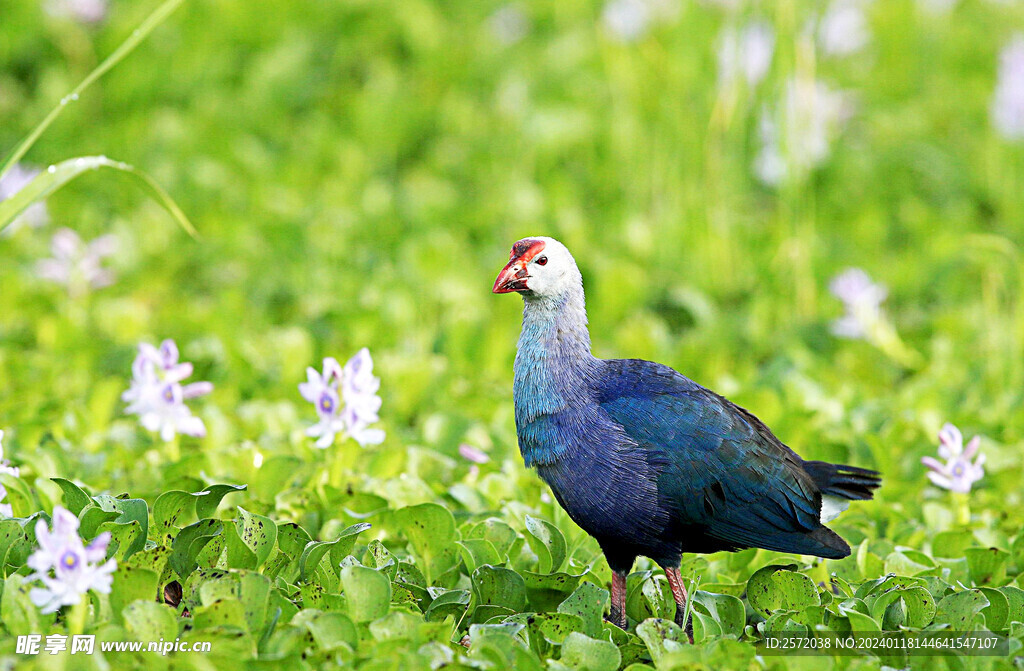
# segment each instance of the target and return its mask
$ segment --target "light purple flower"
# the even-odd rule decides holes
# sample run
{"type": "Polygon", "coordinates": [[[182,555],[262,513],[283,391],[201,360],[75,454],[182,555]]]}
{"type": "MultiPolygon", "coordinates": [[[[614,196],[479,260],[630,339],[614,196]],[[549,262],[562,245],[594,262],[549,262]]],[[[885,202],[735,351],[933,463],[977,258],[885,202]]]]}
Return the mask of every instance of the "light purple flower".
{"type": "MultiPolygon", "coordinates": [[[[35,178],[40,173],[37,169],[16,164],[0,178],[0,201],[11,198],[35,178]]],[[[23,224],[36,228],[46,224],[49,218],[45,202],[41,200],[33,203],[16,218],[4,232],[10,234],[23,224]]]]}
{"type": "Polygon", "coordinates": [[[839,56],[850,55],[864,48],[871,38],[867,18],[864,13],[862,0],[833,0],[818,24],[818,39],[824,54],[839,56]]]}
{"type": "Polygon", "coordinates": [[[602,14],[602,18],[606,27],[612,36],[623,42],[630,42],[635,41],[644,35],[648,30],[651,18],[649,8],[644,0],[612,0],[605,5],[602,14]]]}
{"type": "Polygon", "coordinates": [[[786,83],[782,99],[774,110],[766,108],[762,113],[760,123],[761,149],[754,162],[754,172],[761,181],[771,186],[777,186],[790,179],[801,179],[826,161],[831,151],[831,145],[842,123],[850,115],[850,107],[845,95],[832,90],[821,81],[793,77],[786,83]]]}
{"type": "Polygon", "coordinates": [[[459,445],[458,452],[463,458],[475,464],[480,464],[487,463],[489,459],[488,455],[481,450],[468,444],[463,443],[459,445]]]}
{"type": "Polygon", "coordinates": [[[46,4],[46,10],[53,16],[73,19],[83,23],[99,23],[105,18],[107,11],[107,0],[48,0],[46,4]]]}
{"type": "Polygon", "coordinates": [[[373,363],[368,349],[363,348],[341,368],[335,358],[324,358],[322,375],[312,368],[307,368],[307,382],[299,384],[300,392],[305,399],[315,405],[319,419],[318,423],[307,429],[307,435],[318,438],[316,446],[324,449],[334,443],[336,434],[344,432],[363,446],[383,442],[385,435],[383,431],[369,426],[379,421],[378,413],[382,402],[377,393],[381,381],[372,374],[373,363]]]}
{"type": "Polygon", "coordinates": [[[318,423],[307,429],[307,435],[318,438],[316,446],[323,449],[333,444],[336,434],[345,431],[345,423],[340,414],[341,404],[338,389],[342,375],[341,367],[334,357],[328,357],[323,360],[323,374],[319,373],[311,367],[307,367],[307,382],[299,384],[299,390],[303,398],[315,405],[319,419],[318,423]]]}
{"type": "Polygon", "coordinates": [[[43,519],[36,524],[36,537],[40,547],[28,558],[27,565],[35,571],[25,579],[29,581],[40,580],[45,587],[32,589],[29,595],[31,600],[44,613],[51,613],[66,605],[78,604],[82,596],[91,590],[103,593],[110,593],[113,573],[117,565],[114,559],[104,561],[111,536],[109,532],[101,533],[86,547],[78,534],[79,520],[74,514],[58,505],[54,510],[51,530],[43,519]]]}
{"type": "Polygon", "coordinates": [[[994,126],[1005,138],[1012,140],[1024,140],[1024,33],[1017,33],[1001,52],[997,83],[991,106],[991,115],[994,126]]]}
{"type": "Polygon", "coordinates": [[[143,426],[150,431],[159,432],[163,440],[170,441],[178,433],[196,437],[206,436],[205,426],[200,418],[193,416],[185,401],[212,392],[214,386],[208,382],[198,382],[182,385],[181,381],[190,376],[193,371],[192,363],[180,362],[177,347],[173,340],[167,339],[157,348],[147,343],[140,343],[139,352],[132,365],[133,378],[129,389],[122,394],[122,399],[128,403],[125,413],[138,415],[143,426]]]}
{"type": "Polygon", "coordinates": [[[114,277],[111,271],[101,266],[102,260],[116,251],[117,245],[116,238],[111,235],[105,235],[85,244],[75,231],[67,228],[60,228],[53,236],[51,243],[52,258],[41,260],[36,264],[36,274],[41,278],[61,284],[74,294],[80,294],[91,288],[99,288],[112,285],[114,277]]]}
{"type": "Polygon", "coordinates": [[[830,282],[829,289],[844,304],[845,314],[833,322],[831,331],[837,336],[854,339],[865,339],[872,328],[882,317],[881,305],[888,295],[888,290],[884,285],[873,282],[864,270],[857,268],[849,268],[838,275],[830,282]]]}
{"type": "Polygon", "coordinates": [[[983,465],[985,461],[985,454],[979,454],[980,437],[975,436],[964,449],[962,433],[954,424],[946,423],[939,432],[940,445],[937,452],[944,462],[931,457],[922,457],[922,463],[930,470],[927,474],[932,483],[939,487],[958,493],[969,493],[974,483],[980,480],[984,475],[983,465]]]}
{"type": "MultiPolygon", "coordinates": [[[[0,472],[8,474],[17,477],[21,474],[19,468],[11,466],[9,462],[3,459],[3,449],[2,442],[4,435],[4,431],[0,429],[0,472]]],[[[0,518],[7,517],[13,517],[13,510],[11,504],[7,503],[0,503],[0,518]]],[[[0,501],[6,500],[7,492],[4,486],[0,483],[0,501]]]]}
{"type": "Polygon", "coordinates": [[[341,389],[345,407],[343,414],[348,432],[360,445],[380,444],[386,436],[382,430],[368,428],[379,420],[378,412],[382,404],[382,399],[377,395],[380,385],[380,380],[372,375],[373,363],[369,350],[364,347],[346,363],[343,371],[341,389]]]}
{"type": "Polygon", "coordinates": [[[739,30],[732,26],[725,27],[719,39],[718,56],[718,78],[720,87],[728,87],[743,78],[750,87],[755,86],[765,77],[770,67],[774,50],[774,33],[770,25],[763,21],[753,21],[739,30]]]}

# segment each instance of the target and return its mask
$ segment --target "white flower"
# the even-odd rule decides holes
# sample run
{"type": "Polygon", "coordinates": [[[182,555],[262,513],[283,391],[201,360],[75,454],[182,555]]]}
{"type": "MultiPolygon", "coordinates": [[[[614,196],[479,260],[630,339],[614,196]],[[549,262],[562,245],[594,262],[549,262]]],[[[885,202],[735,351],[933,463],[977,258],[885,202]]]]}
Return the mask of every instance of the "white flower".
{"type": "Polygon", "coordinates": [[[776,186],[791,178],[802,178],[815,168],[823,164],[830,154],[831,143],[837,133],[841,122],[848,116],[849,108],[844,94],[833,91],[821,81],[794,78],[787,82],[782,100],[775,110],[764,110],[760,124],[762,148],[754,163],[755,174],[766,184],[776,186]]]}
{"type": "Polygon", "coordinates": [[[985,461],[985,454],[979,454],[980,438],[976,435],[964,449],[962,433],[954,424],[946,423],[939,432],[940,445],[938,449],[939,456],[946,461],[944,463],[931,457],[923,457],[921,462],[929,468],[927,475],[936,486],[958,493],[969,493],[975,482],[979,481],[984,475],[983,465],[985,461]],[[977,459],[972,461],[977,453],[977,459]]]}
{"type": "Polygon", "coordinates": [[[832,331],[837,336],[854,339],[865,339],[873,328],[882,318],[881,304],[887,298],[888,290],[884,285],[873,282],[864,270],[857,268],[850,268],[836,276],[830,283],[829,288],[832,294],[842,301],[846,312],[843,316],[833,322],[832,331]]]}
{"type": "Polygon", "coordinates": [[[378,412],[382,404],[381,398],[377,395],[380,385],[380,380],[372,375],[373,363],[369,350],[364,347],[345,364],[342,377],[342,395],[345,405],[343,413],[348,433],[361,445],[382,443],[386,435],[379,429],[370,429],[368,426],[379,421],[378,412]]]}
{"type": "Polygon", "coordinates": [[[69,511],[59,506],[54,509],[52,531],[42,519],[36,524],[36,537],[40,547],[29,557],[27,565],[35,571],[26,580],[40,580],[45,587],[32,589],[29,596],[32,601],[44,613],[54,612],[62,606],[77,604],[85,593],[91,590],[103,593],[110,593],[113,573],[117,565],[114,559],[104,561],[111,535],[108,531],[96,537],[88,546],[84,546],[78,533],[79,519],[69,511]]]}
{"type": "Polygon", "coordinates": [[[164,340],[159,349],[147,343],[141,343],[132,367],[133,377],[129,389],[122,394],[122,399],[128,403],[125,413],[138,415],[141,423],[147,430],[159,432],[164,441],[171,441],[177,433],[198,437],[206,436],[205,426],[200,418],[194,416],[183,401],[213,392],[213,385],[208,382],[195,382],[184,386],[179,383],[193,373],[192,363],[179,363],[177,346],[172,339],[164,340]]]}
{"type": "Polygon", "coordinates": [[[71,293],[80,294],[91,288],[101,288],[113,283],[113,273],[109,270],[101,267],[102,259],[115,253],[117,244],[114,235],[104,235],[86,244],[72,229],[62,228],[52,236],[51,247],[53,257],[39,261],[36,266],[36,274],[41,278],[66,286],[71,293]]]}
{"type": "Polygon", "coordinates": [[[863,3],[857,0],[833,0],[818,25],[818,38],[823,52],[830,55],[841,56],[852,54],[862,49],[870,39],[870,32],[867,19],[862,8],[863,3]]]}
{"type": "MultiPolygon", "coordinates": [[[[4,435],[4,431],[0,429],[0,472],[8,474],[17,477],[20,475],[20,469],[16,467],[11,466],[9,462],[3,459],[3,449],[2,442],[4,435]]],[[[13,517],[13,510],[11,504],[7,503],[0,503],[0,518],[7,517],[13,517]]],[[[4,486],[0,483],[0,501],[6,500],[7,492],[4,486]]]]}
{"type": "Polygon", "coordinates": [[[1017,33],[1001,52],[997,84],[991,106],[991,115],[994,126],[1005,138],[1012,140],[1024,140],[1024,33],[1017,33]]]}
{"type": "MultiPolygon", "coordinates": [[[[41,171],[28,167],[24,167],[20,164],[15,164],[0,179],[0,201],[11,198],[35,178],[41,171]]],[[[27,208],[10,224],[5,233],[10,234],[24,223],[36,229],[48,222],[48,213],[44,200],[35,202],[27,208]]]]}
{"type": "Polygon", "coordinates": [[[745,79],[748,86],[754,87],[764,78],[770,67],[774,49],[774,33],[770,25],[762,21],[753,21],[739,30],[731,26],[725,27],[719,40],[718,57],[719,70],[718,75],[719,85],[723,87],[729,86],[740,79],[745,79]]]}
{"type": "Polygon", "coordinates": [[[72,18],[83,23],[98,23],[104,19],[107,12],[107,0],[47,0],[46,9],[52,16],[72,18]]]}
{"type": "Polygon", "coordinates": [[[299,384],[300,392],[305,399],[315,405],[319,419],[318,423],[307,429],[307,435],[318,438],[316,446],[324,449],[334,443],[336,434],[344,432],[362,445],[377,444],[384,440],[385,434],[382,430],[369,427],[379,420],[378,412],[382,402],[377,393],[381,381],[372,374],[373,363],[368,349],[362,348],[342,369],[334,358],[325,358],[323,362],[323,374],[312,368],[307,368],[307,382],[299,384]]]}

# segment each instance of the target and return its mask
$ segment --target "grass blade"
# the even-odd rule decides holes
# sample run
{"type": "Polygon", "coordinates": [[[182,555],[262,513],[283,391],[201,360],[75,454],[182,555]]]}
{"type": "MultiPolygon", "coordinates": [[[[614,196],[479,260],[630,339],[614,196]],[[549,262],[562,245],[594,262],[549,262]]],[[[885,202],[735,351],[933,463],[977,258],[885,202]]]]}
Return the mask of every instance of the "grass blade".
{"type": "Polygon", "coordinates": [[[110,159],[104,156],[93,156],[69,159],[50,167],[38,175],[28,184],[11,197],[0,202],[0,233],[5,228],[32,203],[49,195],[85,172],[102,168],[110,169],[130,175],[142,189],[175,219],[190,236],[197,237],[197,232],[182,210],[173,200],[150,176],[131,165],[110,159]]]}

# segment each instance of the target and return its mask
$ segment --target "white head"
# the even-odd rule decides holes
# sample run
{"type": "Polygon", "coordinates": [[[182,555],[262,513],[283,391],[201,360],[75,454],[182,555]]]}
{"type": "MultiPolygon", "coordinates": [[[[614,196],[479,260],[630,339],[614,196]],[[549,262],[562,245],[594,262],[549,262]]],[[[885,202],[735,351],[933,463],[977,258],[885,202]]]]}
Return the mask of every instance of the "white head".
{"type": "Polygon", "coordinates": [[[532,236],[518,241],[513,245],[510,255],[510,260],[496,278],[493,288],[493,293],[505,293],[518,292],[526,297],[557,298],[574,289],[580,289],[582,285],[581,277],[574,259],[566,247],[561,243],[553,238],[541,236],[532,236]]]}

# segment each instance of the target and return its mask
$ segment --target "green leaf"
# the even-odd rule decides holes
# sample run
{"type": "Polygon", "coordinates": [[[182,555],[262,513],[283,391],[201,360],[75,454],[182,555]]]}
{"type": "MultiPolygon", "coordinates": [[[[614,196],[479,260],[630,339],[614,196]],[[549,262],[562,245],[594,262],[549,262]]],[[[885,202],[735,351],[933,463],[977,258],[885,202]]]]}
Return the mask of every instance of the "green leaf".
{"type": "Polygon", "coordinates": [[[472,575],[473,590],[477,600],[477,604],[481,606],[488,605],[502,606],[513,611],[520,611],[526,606],[526,590],[523,578],[517,573],[506,568],[484,565],[475,570],[472,575]]]}
{"type": "Polygon", "coordinates": [[[9,635],[14,636],[37,634],[47,631],[55,616],[41,614],[38,608],[31,601],[29,594],[31,589],[36,583],[25,583],[22,576],[15,574],[6,578],[3,583],[3,592],[0,598],[0,618],[9,635]]]}
{"type": "Polygon", "coordinates": [[[348,613],[355,622],[368,622],[384,616],[389,610],[391,598],[391,581],[383,574],[373,569],[357,565],[343,567],[340,576],[343,589],[348,605],[348,613]]]}
{"type": "Polygon", "coordinates": [[[394,519],[407,538],[420,568],[429,584],[434,584],[441,575],[455,566],[460,558],[455,542],[455,523],[451,513],[444,507],[430,502],[400,509],[394,512],[394,519]]]}
{"type": "Polygon", "coordinates": [[[646,645],[649,653],[656,666],[659,666],[660,661],[669,654],[686,650],[689,644],[688,637],[684,631],[672,621],[661,619],[647,619],[637,625],[636,632],[646,645]]]}
{"type": "Polygon", "coordinates": [[[336,540],[328,542],[316,541],[310,542],[304,549],[299,561],[300,580],[307,580],[312,573],[319,565],[325,554],[330,553],[329,561],[331,569],[336,575],[340,575],[340,561],[351,552],[359,533],[372,527],[369,523],[359,523],[345,528],[336,540]]]}
{"type": "Polygon", "coordinates": [[[608,641],[591,638],[578,632],[572,632],[565,639],[562,645],[561,661],[574,669],[589,671],[616,671],[621,661],[621,655],[618,648],[615,644],[608,641]]]}
{"type": "Polygon", "coordinates": [[[196,515],[199,519],[210,518],[214,516],[219,505],[223,498],[228,494],[246,490],[247,485],[215,484],[207,487],[200,492],[196,492],[195,511],[196,515]]]}
{"type": "Polygon", "coordinates": [[[983,593],[978,590],[965,590],[945,597],[939,603],[934,621],[939,624],[949,624],[952,631],[969,631],[974,630],[980,619],[979,615],[990,603],[983,593]]]}
{"type": "Polygon", "coordinates": [[[83,490],[69,480],[62,478],[50,478],[61,488],[64,507],[77,517],[85,507],[92,503],[91,497],[83,490]]]}
{"type": "Polygon", "coordinates": [[[123,623],[125,615],[124,611],[128,605],[136,601],[155,601],[157,597],[159,574],[151,570],[120,565],[113,575],[110,596],[110,604],[116,620],[123,623]]]}
{"type": "Polygon", "coordinates": [[[525,521],[527,532],[526,538],[532,549],[539,559],[538,573],[551,573],[559,570],[566,556],[567,548],[565,539],[559,529],[547,521],[527,515],[525,521]]]}
{"type": "Polygon", "coordinates": [[[747,586],[748,602],[761,617],[769,618],[774,611],[779,609],[799,611],[808,606],[820,605],[818,593],[813,581],[805,575],[793,571],[796,565],[769,565],[755,572],[748,581],[747,586]]]}
{"type": "Polygon", "coordinates": [[[998,589],[1008,599],[1008,608],[1007,623],[1019,622],[1024,623],[1024,590],[1015,586],[1005,586],[998,589]]]}
{"type": "Polygon", "coordinates": [[[129,176],[191,236],[197,237],[196,231],[184,213],[164,189],[147,174],[131,165],[102,156],[86,156],[66,160],[47,168],[11,197],[0,202],[0,232],[33,203],[46,197],[83,173],[103,168],[113,170],[129,176]]]}
{"type": "Polygon", "coordinates": [[[162,641],[173,642],[178,635],[178,620],[174,609],[166,605],[150,600],[137,600],[125,607],[123,613],[124,628],[132,638],[145,643],[162,641]]]}
{"type": "Polygon", "coordinates": [[[0,577],[7,576],[6,568],[9,564],[15,570],[23,566],[31,549],[27,532],[18,520],[8,518],[0,520],[0,577]]]}
{"type": "Polygon", "coordinates": [[[519,572],[525,583],[529,609],[538,613],[554,610],[576,589],[580,582],[582,576],[563,573],[540,574],[527,571],[519,572]]]}
{"type": "Polygon", "coordinates": [[[931,623],[936,613],[936,606],[933,596],[923,587],[917,585],[892,587],[871,601],[870,605],[872,618],[882,623],[884,629],[897,629],[901,626],[920,628],[924,627],[931,623]]]}
{"type": "Polygon", "coordinates": [[[181,522],[186,521],[190,524],[195,515],[196,497],[207,496],[208,492],[191,493],[180,490],[172,490],[163,493],[155,500],[153,511],[153,517],[157,533],[161,533],[182,526],[181,522]]]}
{"type": "Polygon", "coordinates": [[[554,612],[552,613],[540,613],[532,617],[529,625],[531,629],[536,629],[543,638],[553,644],[561,645],[570,633],[582,630],[584,626],[583,619],[578,615],[568,613],[554,612]]]}
{"type": "Polygon", "coordinates": [[[1007,565],[1010,559],[1010,555],[1007,551],[993,547],[988,548],[969,548],[964,551],[971,579],[976,586],[982,586],[997,585],[1005,582],[1007,565]]]}
{"type": "Polygon", "coordinates": [[[240,505],[237,509],[238,515],[235,521],[235,530],[248,549],[255,555],[256,563],[253,568],[257,568],[265,562],[274,546],[277,538],[277,526],[270,518],[246,511],[240,505]]]}
{"type": "Polygon", "coordinates": [[[610,601],[609,592],[590,582],[582,582],[565,601],[558,606],[558,612],[573,614],[581,618],[583,625],[582,632],[589,636],[597,636],[602,629],[603,615],[610,601]]]}
{"type": "MultiPolygon", "coordinates": [[[[11,504],[12,510],[12,517],[20,518],[27,517],[38,509],[28,485],[19,477],[0,471],[0,484],[6,491],[5,503],[11,504]]],[[[0,201],[1,206],[7,201],[0,201]]]]}
{"type": "Polygon", "coordinates": [[[484,539],[469,539],[457,543],[461,551],[463,560],[469,573],[471,573],[478,567],[484,565],[501,565],[503,561],[491,542],[484,539]]]}
{"type": "Polygon", "coordinates": [[[172,553],[169,561],[172,568],[183,581],[198,567],[197,557],[211,539],[222,534],[224,526],[222,520],[212,519],[203,519],[182,529],[174,538],[172,542],[172,553]]]}
{"type": "Polygon", "coordinates": [[[466,537],[468,539],[483,539],[491,542],[500,557],[508,557],[513,554],[513,549],[517,542],[522,542],[513,528],[503,521],[492,517],[477,523],[466,537]]]}
{"type": "Polygon", "coordinates": [[[340,612],[303,611],[300,617],[296,617],[296,623],[307,628],[319,648],[324,651],[334,650],[343,645],[355,649],[358,644],[358,631],[356,626],[348,616],[340,612]]]}
{"type": "MultiPolygon", "coordinates": [[[[469,590],[451,590],[442,593],[434,598],[425,612],[425,619],[432,622],[444,620],[447,616],[452,616],[456,621],[461,619],[471,600],[471,594],[469,590]]],[[[396,583],[404,586],[407,583],[396,583]]]]}
{"type": "MultiPolygon", "coordinates": [[[[694,617],[699,617],[704,625],[708,625],[708,620],[713,621],[721,634],[738,636],[742,634],[746,622],[745,609],[741,600],[737,597],[723,594],[714,594],[706,591],[696,590],[691,595],[694,617]]],[[[695,629],[695,642],[698,636],[695,629]]]]}

